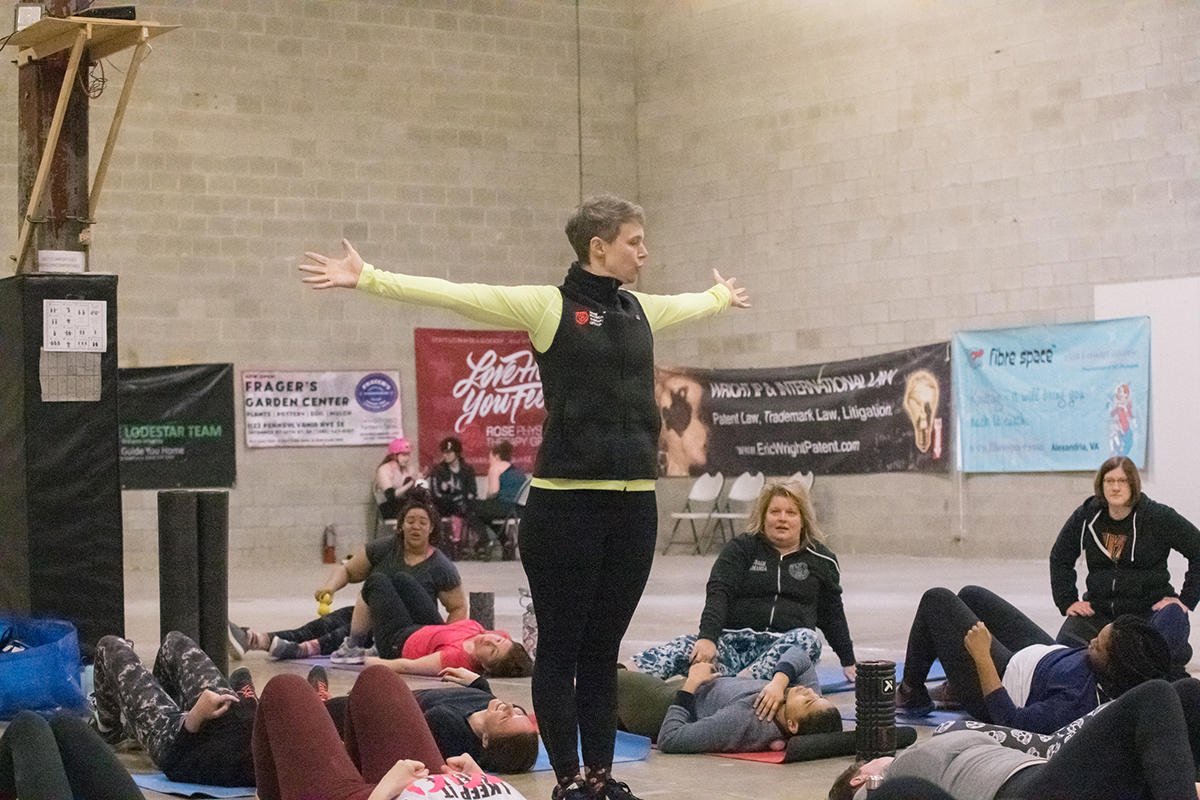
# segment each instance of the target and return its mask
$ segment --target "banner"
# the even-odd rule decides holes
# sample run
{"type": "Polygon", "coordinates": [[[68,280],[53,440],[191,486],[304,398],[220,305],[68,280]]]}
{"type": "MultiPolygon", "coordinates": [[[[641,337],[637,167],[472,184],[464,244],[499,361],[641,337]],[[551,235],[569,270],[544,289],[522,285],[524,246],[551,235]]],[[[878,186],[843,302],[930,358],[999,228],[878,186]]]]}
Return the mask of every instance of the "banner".
{"type": "Polygon", "coordinates": [[[1111,455],[1125,455],[1143,468],[1146,450],[1146,411],[1148,407],[1150,324],[1148,316],[1121,320],[957,333],[954,338],[955,393],[960,414],[958,424],[963,472],[1094,471],[1111,455]]]}
{"type": "Polygon", "coordinates": [[[403,434],[398,372],[273,372],[242,372],[247,447],[382,445],[403,434]]]}
{"type": "Polygon", "coordinates": [[[236,456],[233,372],[233,364],[203,364],[146,368],[124,368],[118,370],[118,413],[120,433],[120,480],[122,489],[233,488],[236,482],[236,456]]]}
{"type": "Polygon", "coordinates": [[[866,358],[817,365],[768,369],[722,370],[659,368],[656,375],[656,395],[663,421],[659,457],[661,475],[691,475],[719,471],[729,477],[748,471],[779,477],[810,471],[820,475],[914,471],[941,472],[950,470],[948,424],[951,414],[949,342],[866,358]]]}
{"type": "Polygon", "coordinates": [[[418,409],[419,463],[425,472],[440,460],[438,445],[447,436],[457,436],[463,443],[463,457],[479,475],[487,474],[489,448],[503,439],[513,443],[513,463],[526,472],[531,472],[540,441],[545,414],[540,375],[527,333],[518,331],[454,330],[417,328],[414,332],[418,409]]]}

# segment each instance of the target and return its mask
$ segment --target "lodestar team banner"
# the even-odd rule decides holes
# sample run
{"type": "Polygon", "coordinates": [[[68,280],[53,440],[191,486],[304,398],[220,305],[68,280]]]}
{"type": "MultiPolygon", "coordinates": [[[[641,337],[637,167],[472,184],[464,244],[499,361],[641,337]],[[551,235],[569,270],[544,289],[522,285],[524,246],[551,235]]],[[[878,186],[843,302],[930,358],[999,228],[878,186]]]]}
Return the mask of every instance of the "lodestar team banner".
{"type": "Polygon", "coordinates": [[[953,351],[963,472],[1093,471],[1112,455],[1124,455],[1143,467],[1146,453],[1146,413],[1149,403],[1150,319],[1142,317],[1119,320],[957,333],[954,338],[953,351]]]}
{"type": "Polygon", "coordinates": [[[403,433],[398,372],[374,371],[300,372],[260,371],[242,373],[242,384],[247,447],[264,447],[370,445],[385,445],[403,433]]]}
{"type": "Polygon", "coordinates": [[[820,475],[916,471],[941,472],[950,470],[949,424],[951,409],[949,342],[945,342],[871,357],[816,365],[769,369],[717,370],[659,368],[656,375],[656,396],[663,421],[659,457],[660,474],[681,476],[720,471],[728,477],[747,471],[780,477],[810,471],[820,475]]]}
{"type": "Polygon", "coordinates": [[[454,436],[463,442],[463,457],[480,476],[487,473],[489,448],[503,439],[511,442],[514,450],[513,464],[530,473],[541,438],[545,410],[539,372],[528,335],[520,331],[456,330],[417,328],[414,332],[418,405],[419,456],[422,469],[428,471],[441,457],[437,447],[445,437],[454,436]]]}
{"type": "Polygon", "coordinates": [[[120,455],[120,480],[122,489],[232,488],[236,481],[236,457],[233,364],[201,364],[197,365],[118,369],[120,455]]]}

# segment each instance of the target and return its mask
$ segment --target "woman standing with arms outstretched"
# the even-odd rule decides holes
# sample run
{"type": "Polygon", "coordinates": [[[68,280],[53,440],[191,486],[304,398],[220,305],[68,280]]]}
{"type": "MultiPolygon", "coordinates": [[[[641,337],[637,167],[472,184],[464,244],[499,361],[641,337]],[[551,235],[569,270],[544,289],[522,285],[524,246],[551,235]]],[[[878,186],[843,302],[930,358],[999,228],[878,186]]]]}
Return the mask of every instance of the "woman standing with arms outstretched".
{"type": "Polygon", "coordinates": [[[600,196],[583,202],[567,222],[566,234],[577,256],[561,286],[487,286],[381,272],[364,263],[347,241],[340,259],[307,252],[304,281],[316,288],[353,288],[397,300],[449,309],[476,321],[527,330],[540,370],[547,415],[521,532],[522,559],[538,616],[540,645],[531,688],[539,726],[558,781],[553,800],[637,800],[627,787],[610,776],[616,727],[616,666],[620,642],[645,587],[658,531],[654,489],[660,417],[654,396],[653,333],[672,324],[714,314],[729,306],[748,307],[746,292],[714,270],[715,286],[702,293],[658,297],[620,289],[637,279],[647,256],[642,208],[616,197],[600,196]],[[581,771],[576,746],[577,730],[586,774],[581,771]]]}

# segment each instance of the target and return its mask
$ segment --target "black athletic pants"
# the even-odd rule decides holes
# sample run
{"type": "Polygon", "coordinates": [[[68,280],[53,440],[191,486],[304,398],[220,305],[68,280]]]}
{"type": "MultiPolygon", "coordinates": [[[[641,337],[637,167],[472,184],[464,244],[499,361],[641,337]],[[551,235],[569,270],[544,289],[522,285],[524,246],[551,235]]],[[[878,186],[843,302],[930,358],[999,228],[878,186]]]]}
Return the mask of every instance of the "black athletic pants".
{"type": "Polygon", "coordinates": [[[956,595],[944,587],[927,590],[920,601],[909,635],[902,682],[917,695],[925,691],[924,684],[934,660],[940,660],[948,681],[967,712],[977,720],[991,722],[982,693],[976,668],[964,645],[965,635],[978,620],[984,622],[992,636],[991,654],[998,672],[1002,677],[1012,653],[1031,645],[1054,645],[1054,639],[1015,607],[989,590],[976,586],[966,586],[956,595]]]}
{"type": "MultiPolygon", "coordinates": [[[[1189,720],[1185,720],[1183,693],[1167,682],[1153,679],[1130,690],[1095,715],[1044,764],[1020,770],[1003,785],[995,797],[1034,800],[1129,800],[1152,797],[1156,800],[1190,800],[1196,795],[1194,762],[1189,744],[1189,720]]],[[[891,786],[887,780],[873,798],[916,800],[943,800],[949,796],[939,788],[925,782],[891,786]]]]}
{"type": "Polygon", "coordinates": [[[538,646],[532,682],[532,697],[540,731],[557,778],[568,779],[579,773],[579,748],[588,769],[611,769],[617,720],[617,664],[620,644],[645,587],[653,559],[657,533],[657,509],[654,491],[550,490],[533,487],[530,492],[521,529],[521,552],[538,626],[538,646]]]}
{"type": "Polygon", "coordinates": [[[142,800],[144,796],[107,744],[77,716],[64,712],[57,713],[49,722],[31,711],[18,712],[0,738],[0,798],[19,798],[23,800],[89,800],[102,798],[106,800],[142,800]]]}
{"type": "Polygon", "coordinates": [[[278,636],[282,640],[299,644],[312,640],[318,641],[321,655],[328,655],[336,651],[350,631],[353,606],[345,606],[334,610],[323,617],[319,617],[296,629],[275,631],[267,634],[272,637],[278,636]]]}
{"type": "Polygon", "coordinates": [[[367,577],[362,590],[362,596],[370,611],[372,630],[376,647],[380,656],[384,658],[398,657],[407,638],[422,626],[444,624],[435,601],[421,585],[410,575],[402,573],[391,576],[377,572],[367,577]]]}

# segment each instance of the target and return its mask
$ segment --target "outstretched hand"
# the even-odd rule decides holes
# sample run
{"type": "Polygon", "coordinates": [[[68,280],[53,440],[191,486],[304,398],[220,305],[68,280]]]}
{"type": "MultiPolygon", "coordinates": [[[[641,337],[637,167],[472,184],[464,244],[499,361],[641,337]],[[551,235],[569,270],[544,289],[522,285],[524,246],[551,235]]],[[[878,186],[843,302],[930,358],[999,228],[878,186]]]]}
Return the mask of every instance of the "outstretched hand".
{"type": "Polygon", "coordinates": [[[733,277],[725,279],[721,276],[717,269],[713,268],[714,283],[726,286],[729,290],[731,295],[731,306],[738,308],[747,308],[751,307],[747,290],[742,287],[736,287],[735,284],[737,279],[733,277]]]}
{"type": "Polygon", "coordinates": [[[342,239],[344,252],[341,258],[331,258],[312,252],[305,252],[306,262],[299,265],[300,270],[311,275],[307,277],[302,277],[302,281],[316,289],[341,288],[356,288],[364,264],[363,260],[347,239],[342,239]]]}

